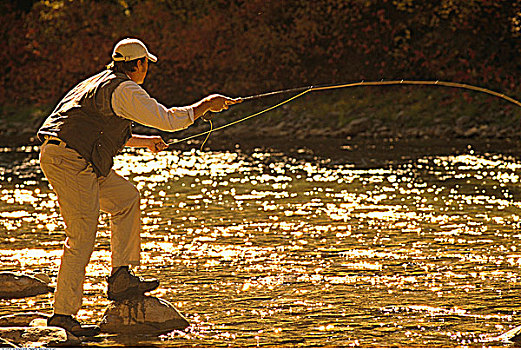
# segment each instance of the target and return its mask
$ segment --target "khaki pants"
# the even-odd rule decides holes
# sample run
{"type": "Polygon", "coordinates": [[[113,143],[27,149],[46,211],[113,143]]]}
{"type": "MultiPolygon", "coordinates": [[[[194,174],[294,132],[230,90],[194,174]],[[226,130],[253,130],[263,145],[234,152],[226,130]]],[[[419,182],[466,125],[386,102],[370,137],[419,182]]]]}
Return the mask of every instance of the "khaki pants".
{"type": "Polygon", "coordinates": [[[76,151],[66,148],[64,144],[58,145],[43,143],[40,154],[40,166],[57,196],[60,209],[65,225],[66,239],[57,280],[57,286],[54,298],[54,312],[58,314],[75,315],[81,308],[86,267],[89,261],[94,248],[100,210],[110,214],[112,267],[127,265],[139,265],[140,257],[140,206],[139,193],[135,186],[112,170],[107,177],[97,177],[92,168],[76,151]]]}

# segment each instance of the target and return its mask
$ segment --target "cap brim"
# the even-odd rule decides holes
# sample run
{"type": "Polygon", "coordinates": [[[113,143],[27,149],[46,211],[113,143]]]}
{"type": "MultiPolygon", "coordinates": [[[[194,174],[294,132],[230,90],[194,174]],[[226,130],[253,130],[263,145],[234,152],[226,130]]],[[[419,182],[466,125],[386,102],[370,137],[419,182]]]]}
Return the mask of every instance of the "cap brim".
{"type": "Polygon", "coordinates": [[[147,53],[147,57],[150,61],[154,62],[158,62],[156,61],[158,60],[156,56],[149,53],[147,53]]]}

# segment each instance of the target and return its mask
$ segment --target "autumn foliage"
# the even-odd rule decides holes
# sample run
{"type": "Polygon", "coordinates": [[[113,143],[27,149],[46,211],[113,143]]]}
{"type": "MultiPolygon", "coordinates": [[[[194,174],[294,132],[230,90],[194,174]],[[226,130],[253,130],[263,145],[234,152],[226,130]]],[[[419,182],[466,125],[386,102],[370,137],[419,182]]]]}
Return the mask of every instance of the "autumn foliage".
{"type": "Polygon", "coordinates": [[[151,94],[166,104],[187,103],[212,91],[237,96],[277,89],[316,84],[339,83],[363,80],[400,79],[447,80],[479,85],[516,95],[521,69],[519,55],[521,51],[521,8],[519,1],[505,0],[312,0],[126,0],[96,1],[78,0],[8,1],[0,3],[0,33],[3,44],[0,53],[0,106],[33,105],[53,105],[73,84],[103,68],[109,62],[113,45],[120,39],[130,36],[142,39],[160,60],[151,69],[145,85],[151,94]]]}

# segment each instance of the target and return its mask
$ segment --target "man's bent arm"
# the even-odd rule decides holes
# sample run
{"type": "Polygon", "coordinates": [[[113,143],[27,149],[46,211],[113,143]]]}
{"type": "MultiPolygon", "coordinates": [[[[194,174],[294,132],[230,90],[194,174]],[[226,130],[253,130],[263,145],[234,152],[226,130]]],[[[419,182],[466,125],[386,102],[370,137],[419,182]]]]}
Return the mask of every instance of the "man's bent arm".
{"type": "Polygon", "coordinates": [[[229,105],[242,102],[240,99],[233,99],[220,95],[215,94],[208,96],[197,102],[189,106],[167,108],[151,97],[144,89],[134,82],[130,81],[120,84],[114,91],[112,98],[112,104],[114,111],[118,116],[129,119],[144,125],[167,131],[174,131],[186,128],[192,124],[195,120],[208,112],[219,112],[228,108],[229,105]]]}

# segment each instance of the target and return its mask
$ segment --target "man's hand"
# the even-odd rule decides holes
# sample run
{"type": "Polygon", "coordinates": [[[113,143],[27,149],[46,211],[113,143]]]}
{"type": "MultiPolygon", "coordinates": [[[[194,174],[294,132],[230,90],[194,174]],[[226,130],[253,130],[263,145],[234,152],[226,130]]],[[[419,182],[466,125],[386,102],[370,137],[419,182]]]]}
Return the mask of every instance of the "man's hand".
{"type": "Polygon", "coordinates": [[[156,153],[165,149],[169,147],[168,146],[163,140],[160,136],[154,136],[150,138],[150,144],[146,147],[150,148],[148,149],[154,153],[156,153]]]}
{"type": "Polygon", "coordinates": [[[243,102],[243,100],[239,98],[232,98],[228,97],[218,94],[214,94],[206,97],[193,105],[194,115],[195,119],[196,119],[210,112],[216,113],[227,109],[231,105],[243,102]]]}
{"type": "Polygon", "coordinates": [[[211,112],[220,112],[224,110],[228,109],[228,106],[238,103],[242,103],[242,99],[238,98],[234,99],[235,98],[231,98],[221,95],[217,94],[213,94],[205,98],[205,99],[210,105],[208,110],[211,112]]]}
{"type": "Polygon", "coordinates": [[[133,135],[131,139],[127,142],[126,146],[133,147],[141,147],[148,148],[151,152],[156,153],[165,149],[168,148],[168,144],[166,144],[160,136],[151,136],[137,135],[133,135]]]}

